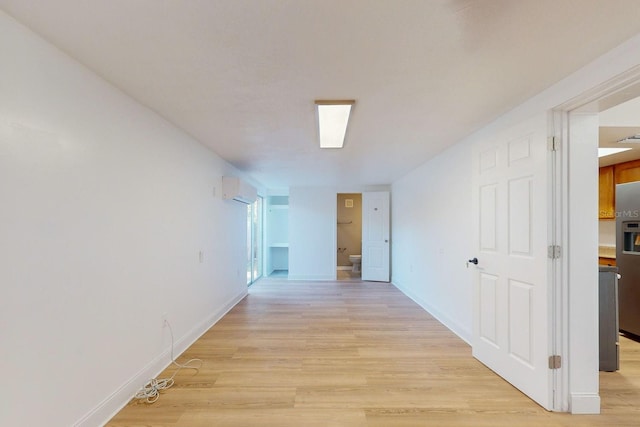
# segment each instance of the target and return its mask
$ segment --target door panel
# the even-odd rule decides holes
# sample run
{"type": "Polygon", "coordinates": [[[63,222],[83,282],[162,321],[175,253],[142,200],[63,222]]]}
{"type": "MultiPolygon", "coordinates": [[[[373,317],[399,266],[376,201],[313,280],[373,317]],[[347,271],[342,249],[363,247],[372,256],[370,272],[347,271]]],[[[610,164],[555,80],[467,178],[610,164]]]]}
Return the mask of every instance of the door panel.
{"type": "Polygon", "coordinates": [[[509,216],[509,250],[512,255],[516,255],[531,256],[531,208],[531,191],[532,177],[524,177],[513,180],[510,180],[508,184],[509,188],[508,196],[509,216]]]}
{"type": "Polygon", "coordinates": [[[478,258],[474,296],[474,324],[473,353],[475,357],[548,410],[551,406],[552,378],[548,365],[550,350],[549,305],[547,299],[549,292],[549,261],[547,257],[548,212],[546,115],[541,115],[488,139],[477,142],[473,148],[474,170],[473,187],[477,253],[469,256],[478,258]]]}
{"type": "Polygon", "coordinates": [[[492,184],[480,187],[480,208],[481,212],[480,217],[480,248],[485,251],[496,251],[497,233],[497,210],[496,201],[497,203],[496,185],[492,184]]]}
{"type": "Polygon", "coordinates": [[[389,266],[389,241],[390,231],[389,214],[390,208],[388,192],[364,192],[362,196],[362,261],[361,268],[362,280],[388,282],[390,273],[389,266]]]}
{"type": "Polygon", "coordinates": [[[509,280],[509,287],[509,351],[511,355],[517,358],[522,362],[528,364],[531,368],[532,360],[531,354],[532,340],[531,330],[533,329],[531,311],[533,285],[516,280],[509,280]]]}
{"type": "Polygon", "coordinates": [[[490,274],[480,273],[480,312],[479,325],[480,337],[497,347],[497,321],[496,316],[497,312],[496,308],[498,277],[490,274]]]}

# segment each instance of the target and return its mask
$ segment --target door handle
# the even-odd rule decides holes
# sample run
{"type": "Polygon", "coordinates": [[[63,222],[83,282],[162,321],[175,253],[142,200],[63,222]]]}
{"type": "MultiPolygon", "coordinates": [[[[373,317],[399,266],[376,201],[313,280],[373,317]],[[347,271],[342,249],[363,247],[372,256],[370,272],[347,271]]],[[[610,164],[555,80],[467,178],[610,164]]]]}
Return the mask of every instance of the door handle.
{"type": "Polygon", "coordinates": [[[469,263],[476,265],[478,265],[478,261],[477,257],[475,257],[467,261],[467,269],[469,265],[469,263]]]}

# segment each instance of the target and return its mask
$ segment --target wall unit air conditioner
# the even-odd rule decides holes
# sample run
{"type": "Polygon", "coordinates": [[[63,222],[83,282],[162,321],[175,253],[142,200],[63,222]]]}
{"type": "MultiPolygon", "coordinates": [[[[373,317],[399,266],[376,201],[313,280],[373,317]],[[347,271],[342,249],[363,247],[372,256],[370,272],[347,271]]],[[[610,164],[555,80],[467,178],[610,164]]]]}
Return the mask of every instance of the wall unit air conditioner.
{"type": "Polygon", "coordinates": [[[223,190],[223,199],[230,200],[235,200],[247,204],[253,203],[257,197],[257,191],[254,187],[242,180],[236,177],[231,177],[223,176],[222,186],[223,190]]]}

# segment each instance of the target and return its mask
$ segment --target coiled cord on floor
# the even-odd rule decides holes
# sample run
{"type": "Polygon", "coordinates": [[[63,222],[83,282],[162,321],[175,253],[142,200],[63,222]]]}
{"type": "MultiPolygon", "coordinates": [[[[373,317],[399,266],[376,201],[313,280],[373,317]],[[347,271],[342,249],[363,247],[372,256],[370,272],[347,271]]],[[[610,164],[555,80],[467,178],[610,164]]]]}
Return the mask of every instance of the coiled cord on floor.
{"type": "Polygon", "coordinates": [[[153,403],[158,400],[160,390],[164,390],[170,388],[174,383],[174,378],[181,369],[185,368],[199,370],[203,363],[201,359],[194,358],[189,360],[183,364],[178,363],[174,358],[174,337],[171,325],[166,319],[165,322],[169,329],[171,338],[171,363],[179,368],[177,369],[170,378],[158,379],[150,379],[138,392],[135,396],[136,399],[143,399],[148,403],[153,403]],[[199,363],[197,366],[190,366],[194,362],[199,363]]]}

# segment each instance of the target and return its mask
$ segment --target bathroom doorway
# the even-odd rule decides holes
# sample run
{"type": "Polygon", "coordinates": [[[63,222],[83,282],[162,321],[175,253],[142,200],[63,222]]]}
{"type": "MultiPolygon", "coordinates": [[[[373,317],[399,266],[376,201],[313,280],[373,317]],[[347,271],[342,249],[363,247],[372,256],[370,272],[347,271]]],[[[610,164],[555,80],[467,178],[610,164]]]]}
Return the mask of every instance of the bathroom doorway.
{"type": "Polygon", "coordinates": [[[360,280],[361,276],[360,265],[361,267],[362,241],[362,193],[337,193],[337,258],[337,280],[360,280]]]}

